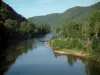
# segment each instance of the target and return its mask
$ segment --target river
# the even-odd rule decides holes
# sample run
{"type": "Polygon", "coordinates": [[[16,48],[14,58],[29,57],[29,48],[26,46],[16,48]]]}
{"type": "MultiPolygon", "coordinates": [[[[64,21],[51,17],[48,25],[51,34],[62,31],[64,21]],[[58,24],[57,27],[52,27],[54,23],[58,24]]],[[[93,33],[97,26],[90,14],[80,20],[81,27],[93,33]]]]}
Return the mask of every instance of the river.
{"type": "Polygon", "coordinates": [[[6,51],[1,54],[0,55],[0,75],[100,75],[100,65],[93,61],[83,59],[78,57],[67,55],[63,55],[55,54],[52,47],[48,47],[47,45],[47,41],[51,39],[49,38],[52,38],[53,34],[49,34],[43,37],[35,38],[30,40],[24,41],[15,45],[10,46],[6,51]]]}

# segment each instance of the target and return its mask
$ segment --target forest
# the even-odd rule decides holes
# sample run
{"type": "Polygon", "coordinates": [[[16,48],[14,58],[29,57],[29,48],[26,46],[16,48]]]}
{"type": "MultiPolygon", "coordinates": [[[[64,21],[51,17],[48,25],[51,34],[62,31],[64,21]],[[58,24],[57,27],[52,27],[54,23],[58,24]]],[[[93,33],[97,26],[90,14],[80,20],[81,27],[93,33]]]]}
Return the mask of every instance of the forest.
{"type": "Polygon", "coordinates": [[[46,24],[36,24],[32,22],[27,20],[26,18],[19,14],[14,10],[7,4],[2,1],[0,1],[0,46],[7,44],[8,46],[8,43],[11,44],[19,42],[19,41],[35,37],[40,35],[44,35],[50,32],[50,26],[46,24]]]}
{"type": "Polygon", "coordinates": [[[58,13],[50,14],[42,16],[38,16],[29,18],[29,20],[36,23],[43,24],[45,23],[50,24],[54,31],[56,30],[57,35],[51,39],[50,43],[52,44],[55,49],[60,50],[64,50],[62,49],[69,50],[69,49],[72,50],[82,51],[86,53],[89,53],[92,59],[99,59],[100,62],[100,54],[99,56],[100,52],[100,2],[98,2],[89,6],[81,7],[83,6],[78,6],[70,8],[64,12],[62,13],[58,13]]]}
{"type": "Polygon", "coordinates": [[[63,25],[56,28],[57,36],[56,36],[53,38],[52,39],[50,42],[54,47],[55,48],[59,50],[64,50],[62,49],[70,50],[74,50],[81,51],[91,54],[91,58],[94,59],[98,59],[96,60],[100,61],[100,54],[99,56],[100,52],[100,11],[98,10],[99,11],[94,11],[93,13],[88,16],[88,20],[83,23],[80,22],[70,21],[64,24],[63,25]]]}

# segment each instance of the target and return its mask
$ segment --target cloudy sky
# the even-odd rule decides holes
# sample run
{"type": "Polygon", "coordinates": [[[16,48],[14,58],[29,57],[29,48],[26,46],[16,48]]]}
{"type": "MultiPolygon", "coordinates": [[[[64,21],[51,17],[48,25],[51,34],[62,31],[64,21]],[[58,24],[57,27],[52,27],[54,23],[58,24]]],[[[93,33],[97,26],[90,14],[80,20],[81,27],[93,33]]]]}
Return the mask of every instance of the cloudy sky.
{"type": "Polygon", "coordinates": [[[44,15],[54,13],[61,13],[72,7],[77,6],[88,6],[97,2],[100,2],[100,0],[3,0],[10,5],[12,7],[14,7],[12,8],[20,14],[26,17],[27,18],[31,17],[36,16],[44,15]]]}

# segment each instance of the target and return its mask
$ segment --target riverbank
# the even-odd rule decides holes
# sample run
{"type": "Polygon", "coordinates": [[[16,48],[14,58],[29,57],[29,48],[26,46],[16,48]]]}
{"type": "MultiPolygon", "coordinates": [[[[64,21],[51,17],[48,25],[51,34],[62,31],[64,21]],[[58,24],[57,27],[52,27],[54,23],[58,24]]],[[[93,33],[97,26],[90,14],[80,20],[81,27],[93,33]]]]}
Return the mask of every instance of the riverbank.
{"type": "Polygon", "coordinates": [[[92,58],[91,54],[88,52],[83,51],[85,50],[81,50],[69,49],[58,49],[54,46],[52,45],[53,44],[48,41],[46,44],[48,44],[45,46],[49,47],[52,46],[53,49],[55,54],[64,55],[70,55],[81,58],[92,61],[97,62],[99,64],[100,64],[100,60],[98,59],[92,58]]]}
{"type": "Polygon", "coordinates": [[[54,50],[54,54],[55,53],[63,55],[70,55],[83,58],[88,59],[89,57],[89,53],[87,53],[80,51],[78,51],[74,50],[76,51],[72,50],[65,50],[67,51],[63,50],[54,50]]]}
{"type": "Polygon", "coordinates": [[[89,53],[81,51],[75,50],[70,50],[64,49],[58,50],[54,48],[53,49],[55,54],[64,55],[69,55],[73,56],[84,59],[92,61],[97,63],[100,64],[100,61],[97,59],[93,59],[89,53]]]}
{"type": "MultiPolygon", "coordinates": [[[[58,50],[53,47],[53,49],[55,54],[64,55],[70,55],[84,59],[96,62],[96,63],[100,64],[100,61],[97,59],[93,59],[89,53],[81,51],[75,50],[70,50],[64,49],[58,50]]],[[[50,46],[51,46],[51,45],[50,44],[50,46]]]]}
{"type": "Polygon", "coordinates": [[[62,49],[60,50],[55,48],[53,45],[48,42],[46,42],[46,47],[48,47],[52,46],[54,51],[54,53],[60,54],[63,55],[70,55],[80,57],[88,59],[90,54],[82,51],[74,50],[62,49]]]}

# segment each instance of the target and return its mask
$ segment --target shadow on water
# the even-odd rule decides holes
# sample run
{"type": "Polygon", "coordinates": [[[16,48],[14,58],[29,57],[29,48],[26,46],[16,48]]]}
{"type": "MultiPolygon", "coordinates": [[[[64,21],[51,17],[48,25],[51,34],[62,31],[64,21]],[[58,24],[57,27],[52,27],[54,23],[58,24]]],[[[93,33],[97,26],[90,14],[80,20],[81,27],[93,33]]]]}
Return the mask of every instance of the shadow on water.
{"type": "MultiPolygon", "coordinates": [[[[85,71],[86,75],[100,75],[100,64],[92,60],[86,60],[86,59],[75,56],[70,55],[64,55],[65,56],[66,56],[67,59],[66,60],[67,64],[71,66],[72,68],[75,64],[75,62],[76,64],[79,59],[85,66],[85,71]]],[[[61,56],[63,56],[60,54],[56,54],[55,52],[55,57],[58,58],[61,56]]],[[[78,69],[78,68],[77,67],[77,69],[78,69]]],[[[80,70],[79,69],[79,71],[80,71],[80,70]]]]}
{"type": "MultiPolygon", "coordinates": [[[[35,48],[39,47],[40,44],[44,44],[44,42],[45,42],[49,39],[47,38],[49,37],[50,40],[51,37],[49,36],[48,37],[42,37],[31,39],[33,40],[27,40],[17,44],[10,46],[9,45],[9,49],[8,47],[4,52],[0,54],[0,75],[5,75],[5,74],[13,64],[15,64],[16,59],[21,55],[24,54],[26,54],[30,51],[35,50],[35,48]]],[[[59,57],[64,56],[65,56],[65,59],[63,59],[67,62],[63,65],[68,65],[67,67],[69,68],[73,68],[74,71],[76,71],[76,69],[79,69],[79,71],[81,70],[77,67],[78,65],[79,67],[80,63],[84,64],[84,67],[81,67],[85,69],[85,75],[100,75],[100,65],[92,61],[83,59],[81,58],[69,55],[64,55],[54,54],[52,58],[50,59],[59,59],[59,57]],[[75,68],[76,63],[77,65],[75,68]]],[[[64,66],[65,68],[64,68],[65,70],[63,71],[67,71],[66,68],[66,66],[64,66]]],[[[54,61],[53,63],[56,65],[54,61]]],[[[43,48],[46,49],[48,48],[43,48]]],[[[44,64],[43,66],[45,67],[44,64]]],[[[58,60],[57,62],[59,62],[58,60]]],[[[82,75],[84,75],[83,73],[82,75]]],[[[60,65],[61,67],[61,64],[60,65]]]]}
{"type": "MultiPolygon", "coordinates": [[[[37,46],[37,40],[35,40],[35,38],[31,40],[28,40],[21,42],[17,44],[12,45],[10,46],[6,44],[2,44],[4,45],[6,45],[2,47],[1,45],[0,50],[1,48],[3,52],[0,53],[0,75],[4,75],[4,74],[9,68],[13,63],[14,65],[15,60],[16,62],[17,57],[21,55],[21,54],[25,54],[26,53],[34,48],[38,47],[37,46]],[[8,48],[8,46],[9,46],[9,47],[8,48]]],[[[37,37],[40,38],[42,37],[37,37]]]]}

